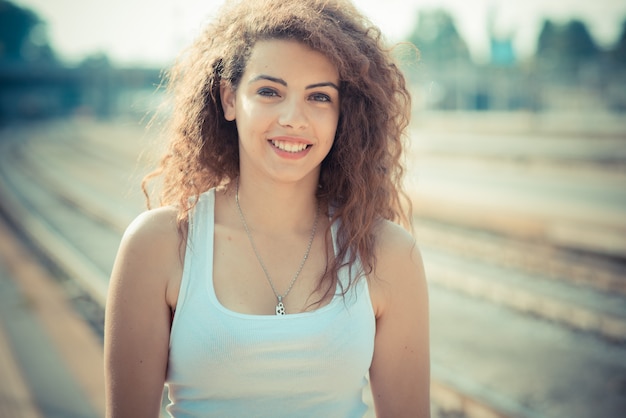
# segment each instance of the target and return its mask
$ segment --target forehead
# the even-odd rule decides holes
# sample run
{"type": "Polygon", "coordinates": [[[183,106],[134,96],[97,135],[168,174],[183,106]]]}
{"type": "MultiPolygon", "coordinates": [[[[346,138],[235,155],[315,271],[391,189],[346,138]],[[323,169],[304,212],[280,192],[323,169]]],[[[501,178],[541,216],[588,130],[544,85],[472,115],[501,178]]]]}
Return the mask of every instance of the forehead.
{"type": "Polygon", "coordinates": [[[339,75],[336,66],[323,54],[298,41],[277,39],[257,41],[251,52],[244,73],[244,79],[251,79],[263,74],[282,78],[286,81],[298,82],[298,80],[319,82],[324,81],[339,82],[339,75]]]}

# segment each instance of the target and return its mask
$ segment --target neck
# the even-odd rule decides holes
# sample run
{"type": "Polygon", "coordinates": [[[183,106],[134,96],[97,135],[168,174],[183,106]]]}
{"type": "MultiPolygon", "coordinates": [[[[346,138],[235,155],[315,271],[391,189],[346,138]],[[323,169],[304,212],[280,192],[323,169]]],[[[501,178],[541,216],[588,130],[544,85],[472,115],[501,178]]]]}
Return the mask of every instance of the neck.
{"type": "MultiPolygon", "coordinates": [[[[311,223],[315,216],[318,203],[315,195],[317,188],[317,183],[311,183],[307,184],[303,182],[295,183],[280,184],[257,181],[253,179],[239,178],[238,190],[240,205],[247,221],[255,229],[261,231],[289,231],[306,232],[311,230],[311,223]]],[[[233,187],[233,194],[237,193],[237,187],[233,187]]],[[[322,209],[320,215],[324,214],[322,209]]]]}

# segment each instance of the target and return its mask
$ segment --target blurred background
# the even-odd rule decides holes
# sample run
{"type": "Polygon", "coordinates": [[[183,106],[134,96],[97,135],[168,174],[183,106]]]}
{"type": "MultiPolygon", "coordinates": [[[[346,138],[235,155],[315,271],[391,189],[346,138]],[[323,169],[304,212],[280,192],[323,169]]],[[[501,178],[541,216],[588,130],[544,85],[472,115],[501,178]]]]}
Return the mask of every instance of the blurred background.
{"type": "MultiPolygon", "coordinates": [[[[619,112],[624,110],[626,99],[624,82],[626,3],[618,0],[544,2],[539,0],[529,0],[520,4],[504,0],[477,0],[470,3],[457,0],[436,0],[388,1],[361,0],[356,3],[381,29],[391,43],[410,41],[421,50],[421,60],[416,65],[409,56],[407,74],[419,92],[415,98],[417,109],[480,111],[544,111],[619,112]]],[[[137,96],[153,93],[160,73],[194,37],[221,2],[196,0],[126,1],[15,0],[2,2],[2,46],[1,53],[3,89],[1,114],[3,119],[56,116],[87,112],[100,116],[127,114],[130,110],[145,112],[137,96]]]]}
{"type": "MultiPolygon", "coordinates": [[[[406,159],[406,186],[413,203],[415,232],[423,254],[429,283],[431,311],[432,405],[433,417],[623,417],[626,408],[626,2],[618,0],[511,1],[507,0],[355,0],[355,4],[381,29],[404,70],[413,94],[413,116],[406,159]]],[[[222,2],[214,0],[83,0],[0,0],[0,343],[0,418],[20,416],[45,417],[94,417],[103,416],[102,323],[108,278],[123,229],[146,206],[138,182],[154,165],[163,140],[159,127],[145,128],[164,98],[161,76],[222,2]]]]}

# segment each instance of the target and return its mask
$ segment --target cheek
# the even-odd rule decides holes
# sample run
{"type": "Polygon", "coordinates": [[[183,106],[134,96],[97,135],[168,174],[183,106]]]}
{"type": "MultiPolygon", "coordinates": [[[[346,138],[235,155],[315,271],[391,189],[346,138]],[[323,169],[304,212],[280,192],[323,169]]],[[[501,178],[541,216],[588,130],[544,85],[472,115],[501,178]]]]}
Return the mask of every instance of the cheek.
{"type": "Polygon", "coordinates": [[[327,126],[326,131],[327,131],[327,135],[332,146],[338,127],[339,118],[335,115],[332,115],[334,116],[330,117],[326,125],[327,126]]]}
{"type": "Polygon", "coordinates": [[[238,129],[240,135],[244,135],[252,133],[260,129],[266,117],[263,113],[262,109],[258,109],[243,102],[237,110],[237,117],[236,121],[238,129]]]}
{"type": "Polygon", "coordinates": [[[333,111],[329,111],[329,109],[325,109],[322,111],[317,111],[310,115],[311,120],[315,121],[319,134],[325,138],[330,137],[331,139],[334,138],[336,130],[337,130],[339,117],[338,112],[333,111]]]}
{"type": "Polygon", "coordinates": [[[258,130],[263,128],[275,121],[277,117],[276,111],[271,108],[264,106],[257,106],[251,105],[242,110],[244,115],[244,123],[252,129],[258,130]]]}

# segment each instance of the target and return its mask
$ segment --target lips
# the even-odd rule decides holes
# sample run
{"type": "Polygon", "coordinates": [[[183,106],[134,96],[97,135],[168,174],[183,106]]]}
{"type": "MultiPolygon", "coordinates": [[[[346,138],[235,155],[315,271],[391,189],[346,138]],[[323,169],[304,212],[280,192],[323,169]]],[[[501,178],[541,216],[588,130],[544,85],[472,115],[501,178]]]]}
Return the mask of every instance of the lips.
{"type": "Polygon", "coordinates": [[[269,141],[274,147],[282,151],[290,153],[298,153],[303,151],[312,146],[312,144],[303,142],[290,140],[273,139],[269,141]]]}

